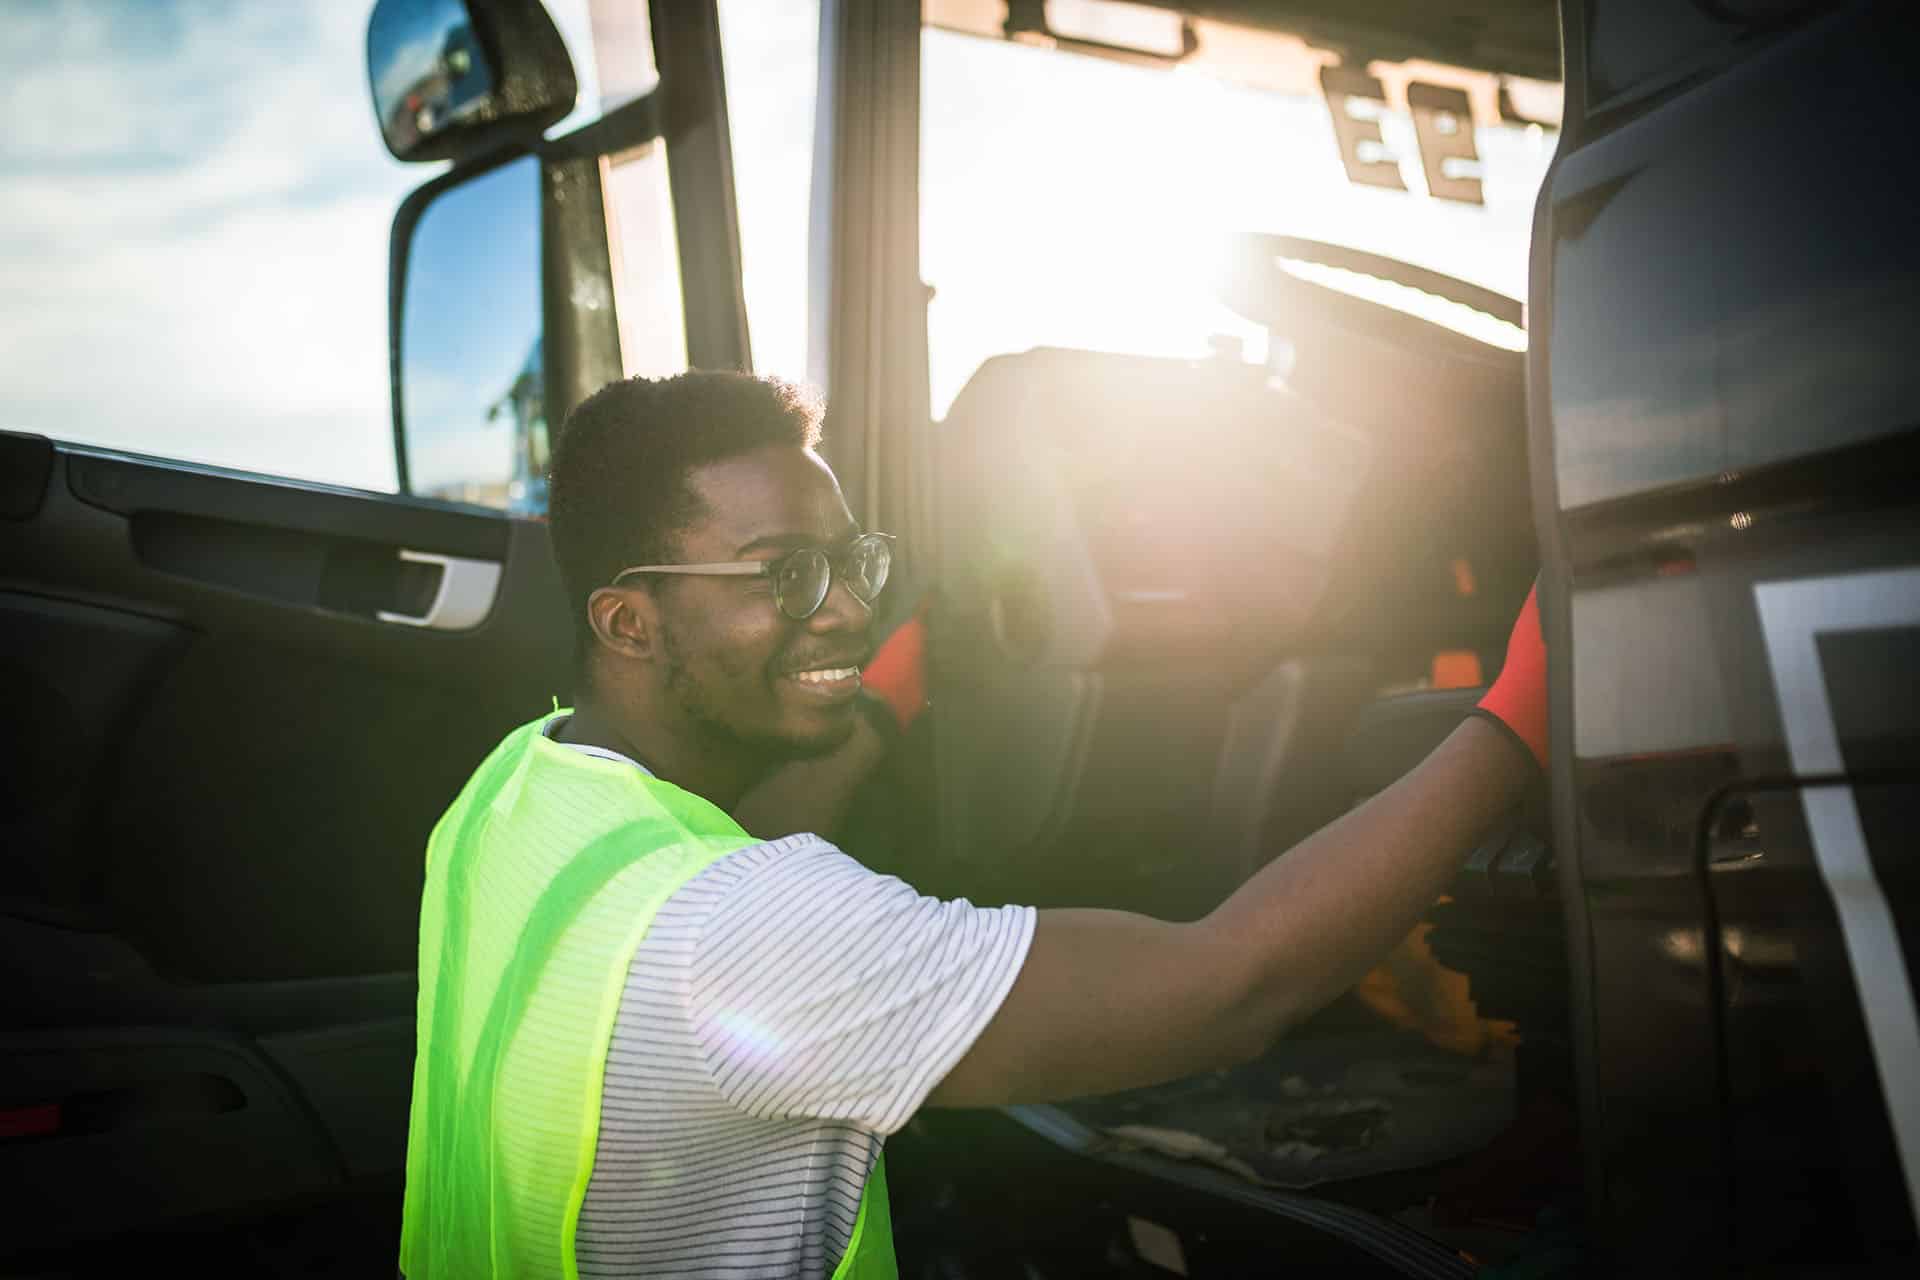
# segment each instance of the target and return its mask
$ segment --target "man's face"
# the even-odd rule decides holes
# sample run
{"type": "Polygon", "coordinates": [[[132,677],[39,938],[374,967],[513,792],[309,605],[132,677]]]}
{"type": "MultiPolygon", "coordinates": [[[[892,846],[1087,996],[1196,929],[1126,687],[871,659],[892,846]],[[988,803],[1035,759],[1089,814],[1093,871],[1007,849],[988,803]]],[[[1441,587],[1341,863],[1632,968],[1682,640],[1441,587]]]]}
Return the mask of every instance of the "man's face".
{"type": "MultiPolygon", "coordinates": [[[[869,654],[870,612],[836,576],[832,588],[817,612],[802,622],[780,613],[767,577],[677,576],[653,581],[660,619],[660,659],[666,705],[715,749],[744,750],[775,758],[818,754],[838,746],[851,734],[859,678],[824,680],[819,673],[863,666],[869,654]]],[[[771,560],[802,546],[838,549],[859,532],[830,469],[815,453],[796,447],[770,447],[694,469],[687,482],[706,509],[681,533],[675,559],[681,563],[771,560]]]]}

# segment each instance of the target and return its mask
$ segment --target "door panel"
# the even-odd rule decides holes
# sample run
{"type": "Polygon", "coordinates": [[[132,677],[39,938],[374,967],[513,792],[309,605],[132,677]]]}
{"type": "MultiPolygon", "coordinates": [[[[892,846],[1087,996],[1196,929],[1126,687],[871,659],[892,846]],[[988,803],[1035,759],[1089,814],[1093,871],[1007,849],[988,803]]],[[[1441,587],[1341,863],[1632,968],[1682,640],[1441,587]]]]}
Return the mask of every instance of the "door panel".
{"type": "Polygon", "coordinates": [[[543,524],[408,500],[59,446],[32,518],[0,524],[0,653],[9,710],[0,944],[10,976],[0,1000],[13,1041],[0,1061],[0,1132],[0,1178],[39,1190],[9,1249],[280,1200],[369,1177],[396,1179],[403,1165],[411,1074],[417,907],[426,835],[476,763],[507,729],[540,713],[568,689],[571,638],[543,524]],[[380,620],[383,613],[418,616],[431,610],[442,568],[401,554],[409,551],[499,566],[497,588],[476,625],[455,632],[380,620]]]}
{"type": "MultiPolygon", "coordinates": [[[[1556,819],[1585,1073],[1583,1118],[1597,1231],[1624,1259],[1658,1255],[1664,1266],[1886,1263],[1914,1255],[1914,1161],[1901,1158],[1901,1122],[1920,1080],[1877,1064],[1876,1023],[1913,1022],[1913,993],[1888,984],[1910,939],[1859,953],[1851,901],[1874,876],[1830,877],[1806,812],[1854,795],[1863,821],[1912,789],[1897,774],[1842,753],[1813,764],[1793,744],[1810,692],[1875,708],[1880,730],[1839,734],[1852,748],[1911,740],[1917,726],[1909,669],[1861,640],[1823,640],[1810,682],[1783,681],[1766,599],[1790,583],[1907,580],[1920,557],[1914,500],[1920,473],[1920,383],[1910,356],[1920,325],[1920,250],[1910,233],[1909,175],[1888,170],[1881,134],[1914,114],[1914,30],[1897,5],[1871,3],[1702,8],[1660,31],[1668,7],[1633,0],[1566,3],[1567,113],[1559,156],[1540,197],[1531,292],[1530,414],[1536,508],[1549,550],[1541,600],[1552,665],[1556,819]]],[[[1883,940],[1912,932],[1913,875],[1885,839],[1872,847],[1883,940]]]]}
{"type": "Polygon", "coordinates": [[[342,1181],[342,1168],[329,1136],[299,1095],[259,1049],[244,1038],[188,1028],[102,1027],[7,1035],[0,1043],[0,1087],[13,1102],[30,1101],[48,1121],[45,1131],[28,1130],[0,1145],[0,1184],[8,1188],[9,1250],[43,1246],[85,1235],[154,1225],[328,1190],[342,1181]]]}
{"type": "Polygon", "coordinates": [[[5,740],[3,827],[8,855],[0,864],[0,895],[15,909],[43,915],[60,907],[76,908],[98,893],[98,878],[80,841],[80,827],[91,818],[95,782],[135,706],[188,643],[190,632],[176,623],[118,609],[11,590],[0,593],[0,645],[11,725],[5,740]]]}
{"type": "MultiPolygon", "coordinates": [[[[1869,816],[1891,811],[1911,817],[1920,789],[1910,782],[1853,788],[1761,786],[1730,792],[1708,823],[1707,862],[1717,913],[1728,1075],[1727,1126],[1740,1257],[1753,1263],[1782,1256],[1828,1257],[1860,1263],[1896,1257],[1913,1236],[1886,1097],[1877,1074],[1867,1010],[1847,954],[1847,933],[1824,885],[1805,819],[1807,801],[1831,803],[1837,790],[1851,790],[1889,897],[1911,909],[1920,900],[1900,889],[1899,876],[1913,874],[1901,842],[1887,839],[1869,816]]],[[[1891,974],[1883,955],[1868,979],[1891,974]]]]}
{"type": "MultiPolygon", "coordinates": [[[[0,771],[0,1028],[0,1185],[20,1188],[0,1257],[199,1218],[241,1226],[293,1201],[323,1206],[310,1220],[329,1241],[355,1216],[342,1205],[377,1204],[349,1253],[389,1266],[399,1215],[415,1037],[417,920],[425,844],[433,824],[500,736],[568,696],[573,636],[544,521],[435,502],[281,480],[0,434],[0,701],[9,719],[0,771]]],[[[748,363],[713,6],[655,5],[651,26],[665,92],[633,101],[572,135],[531,144],[543,168],[538,236],[541,325],[532,349],[550,423],[620,370],[601,176],[607,156],[663,141],[669,147],[689,355],[708,368],[748,363]]],[[[420,211],[494,162],[486,159],[442,175],[410,196],[395,220],[391,320],[397,359],[408,247],[420,211]]],[[[449,247],[477,267],[494,247],[482,238],[449,247]]],[[[225,1260],[241,1231],[207,1241],[225,1260]]]]}

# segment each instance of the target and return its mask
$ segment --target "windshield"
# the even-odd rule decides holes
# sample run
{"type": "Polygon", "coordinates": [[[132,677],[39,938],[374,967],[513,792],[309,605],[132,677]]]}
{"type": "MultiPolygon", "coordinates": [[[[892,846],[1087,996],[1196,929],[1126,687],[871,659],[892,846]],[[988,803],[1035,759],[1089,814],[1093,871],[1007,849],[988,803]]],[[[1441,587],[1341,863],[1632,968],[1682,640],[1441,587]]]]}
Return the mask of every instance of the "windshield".
{"type": "MultiPolygon", "coordinates": [[[[1049,345],[1158,356],[1205,357],[1223,336],[1252,360],[1265,360],[1268,334],[1221,305],[1216,295],[1233,232],[1270,232],[1341,244],[1419,265],[1517,299],[1524,296],[1532,205],[1557,139],[1551,124],[1501,119],[1501,87],[1544,120],[1558,120],[1558,87],[1425,64],[1368,64],[1360,76],[1379,81],[1384,101],[1324,92],[1320,71],[1338,58],[1292,37],[1194,21],[1196,53],[1176,65],[1151,65],[930,26],[923,36],[922,269],[933,294],[929,313],[930,399],[939,419],[976,368],[993,355],[1049,345]],[[1417,136],[1407,88],[1416,83],[1467,95],[1476,163],[1452,157],[1441,164],[1442,186],[1461,194],[1478,187],[1479,202],[1430,193],[1422,146],[1445,148],[1446,120],[1432,139],[1417,136]],[[1353,180],[1333,118],[1336,109],[1379,132],[1347,144],[1373,171],[1395,170],[1403,190],[1353,180]]],[[[1352,288],[1336,273],[1302,271],[1317,282],[1352,288]]],[[[1359,289],[1390,305],[1404,305],[1394,290],[1359,289]]],[[[930,5],[935,20],[966,6],[930,5]]]]}

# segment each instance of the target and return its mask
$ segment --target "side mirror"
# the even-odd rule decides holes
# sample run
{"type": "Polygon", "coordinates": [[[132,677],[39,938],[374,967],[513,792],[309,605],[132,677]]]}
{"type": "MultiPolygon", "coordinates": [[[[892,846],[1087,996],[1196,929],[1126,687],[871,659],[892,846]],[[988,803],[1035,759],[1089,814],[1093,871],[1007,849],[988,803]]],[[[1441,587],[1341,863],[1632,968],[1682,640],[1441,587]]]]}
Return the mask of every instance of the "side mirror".
{"type": "Polygon", "coordinates": [[[395,421],[403,492],[534,515],[545,511],[549,444],[541,279],[540,160],[524,154],[481,173],[452,176],[423,188],[405,204],[396,227],[396,313],[392,318],[395,421]]]}
{"type": "Polygon", "coordinates": [[[562,38],[539,0],[379,0],[368,21],[367,68],[376,117],[389,153],[401,161],[468,160],[508,144],[530,142],[572,110],[577,94],[577,80],[562,38]]]}

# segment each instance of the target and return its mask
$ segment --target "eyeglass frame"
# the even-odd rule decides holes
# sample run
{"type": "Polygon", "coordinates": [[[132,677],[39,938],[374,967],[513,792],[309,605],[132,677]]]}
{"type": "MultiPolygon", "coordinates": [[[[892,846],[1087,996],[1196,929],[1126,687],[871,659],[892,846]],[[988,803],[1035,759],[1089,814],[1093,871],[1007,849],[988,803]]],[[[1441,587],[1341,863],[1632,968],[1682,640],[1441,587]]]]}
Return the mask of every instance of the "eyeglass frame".
{"type": "Polygon", "coordinates": [[[813,553],[825,554],[828,566],[827,584],[818,602],[805,614],[795,615],[782,604],[777,587],[774,592],[775,606],[783,616],[795,621],[804,621],[817,613],[831,594],[835,580],[847,583],[849,593],[869,607],[878,599],[891,575],[892,545],[898,540],[896,535],[878,532],[864,532],[851,539],[837,552],[815,545],[797,547],[771,560],[755,560],[634,566],[619,571],[607,585],[617,587],[630,574],[661,574],[695,576],[757,576],[777,580],[785,565],[798,556],[813,553]],[[888,549],[888,572],[871,599],[864,598],[853,587],[841,565],[854,546],[869,539],[880,539],[888,549]]]}

